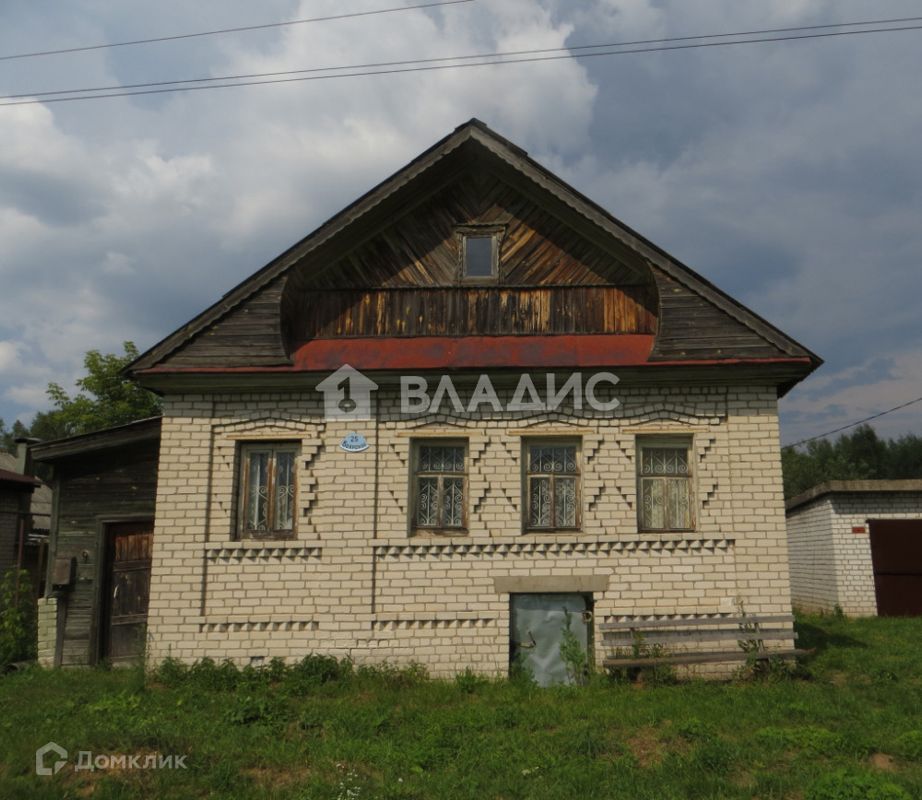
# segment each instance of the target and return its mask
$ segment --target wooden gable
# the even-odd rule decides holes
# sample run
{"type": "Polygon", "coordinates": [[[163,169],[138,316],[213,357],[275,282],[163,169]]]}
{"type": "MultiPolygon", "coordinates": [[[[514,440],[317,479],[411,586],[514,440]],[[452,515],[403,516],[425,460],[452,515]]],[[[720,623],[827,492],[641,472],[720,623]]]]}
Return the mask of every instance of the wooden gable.
{"type": "Polygon", "coordinates": [[[563,333],[656,333],[656,291],[648,272],[627,265],[580,236],[533,201],[487,171],[466,174],[448,184],[386,229],[321,270],[309,264],[291,271],[286,288],[285,328],[290,338],[289,349],[314,338],[413,336],[536,335],[563,333]],[[461,232],[473,226],[490,226],[500,239],[497,279],[472,285],[461,278],[461,232]]]}
{"type": "Polygon", "coordinates": [[[646,363],[758,360],[799,362],[804,375],[821,363],[817,357],[570,188],[482,124],[473,120],[420,156],[228,294],[223,300],[139,358],[132,367],[134,374],[279,368],[310,370],[309,361],[296,355],[305,343],[325,340],[446,339],[468,337],[529,337],[598,336],[645,337],[651,342],[639,359],[646,363]],[[500,230],[499,272],[495,280],[474,285],[460,281],[460,231],[466,226],[492,226],[500,230]]]}

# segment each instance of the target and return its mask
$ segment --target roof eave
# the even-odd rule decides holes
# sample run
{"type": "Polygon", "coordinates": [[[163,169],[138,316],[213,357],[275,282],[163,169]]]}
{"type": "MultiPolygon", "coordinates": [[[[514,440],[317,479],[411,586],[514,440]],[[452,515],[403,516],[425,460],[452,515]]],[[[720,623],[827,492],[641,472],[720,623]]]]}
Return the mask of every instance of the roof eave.
{"type": "Polygon", "coordinates": [[[32,446],[31,451],[34,460],[40,462],[52,462],[59,459],[141,442],[159,439],[162,421],[162,417],[153,417],[94,432],[39,443],[32,446]]]}
{"type": "Polygon", "coordinates": [[[786,501],[786,511],[789,512],[823,498],[838,494],[907,493],[905,492],[922,493],[922,479],[905,479],[901,480],[834,480],[821,483],[786,501]]]}

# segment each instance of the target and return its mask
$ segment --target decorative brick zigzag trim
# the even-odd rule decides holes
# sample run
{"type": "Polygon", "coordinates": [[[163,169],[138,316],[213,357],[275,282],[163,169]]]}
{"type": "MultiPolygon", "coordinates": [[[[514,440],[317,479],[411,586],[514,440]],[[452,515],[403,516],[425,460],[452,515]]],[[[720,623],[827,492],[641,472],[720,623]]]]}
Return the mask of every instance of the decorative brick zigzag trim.
{"type": "Polygon", "coordinates": [[[289,620],[291,621],[259,622],[240,621],[236,622],[208,622],[199,624],[199,633],[247,631],[317,631],[320,625],[314,620],[289,620]]]}
{"type": "Polygon", "coordinates": [[[490,627],[497,623],[496,618],[470,618],[468,619],[409,619],[379,620],[372,623],[372,630],[378,631],[397,630],[425,630],[448,629],[468,629],[490,627]]]}
{"type": "Polygon", "coordinates": [[[734,539],[698,539],[694,540],[669,540],[659,541],[637,540],[590,542],[506,543],[473,543],[469,544],[455,543],[435,544],[379,545],[375,547],[375,556],[382,559],[400,559],[448,557],[521,556],[609,555],[615,553],[647,552],[664,553],[685,553],[703,551],[731,551],[736,543],[734,539]]]}
{"type": "Polygon", "coordinates": [[[296,560],[319,559],[322,553],[322,548],[318,547],[288,546],[250,547],[237,547],[232,546],[211,549],[207,551],[207,558],[210,563],[234,561],[243,561],[296,560]]]}
{"type": "Polygon", "coordinates": [[[738,612],[732,612],[700,613],[678,614],[625,615],[607,615],[600,619],[603,624],[612,623],[636,622],[640,625],[651,622],[658,621],[675,621],[691,619],[698,620],[717,620],[729,617],[738,616],[738,612]]]}

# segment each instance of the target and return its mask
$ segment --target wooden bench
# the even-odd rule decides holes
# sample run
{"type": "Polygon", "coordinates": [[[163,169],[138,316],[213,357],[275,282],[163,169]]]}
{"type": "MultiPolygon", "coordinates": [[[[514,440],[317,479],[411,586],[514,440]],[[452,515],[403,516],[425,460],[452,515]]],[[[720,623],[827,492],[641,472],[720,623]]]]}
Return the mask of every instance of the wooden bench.
{"type": "Polygon", "coordinates": [[[797,634],[791,630],[793,615],[762,616],[743,615],[730,617],[709,617],[605,623],[598,625],[606,648],[637,648],[655,645],[671,648],[677,645],[697,645],[715,642],[738,642],[735,649],[711,650],[696,649],[677,652],[668,649],[663,655],[626,657],[614,656],[603,660],[604,667],[627,668],[756,660],[804,655],[810,652],[801,649],[765,648],[765,641],[797,640],[797,634]],[[746,649],[738,643],[747,643],[746,649]]]}

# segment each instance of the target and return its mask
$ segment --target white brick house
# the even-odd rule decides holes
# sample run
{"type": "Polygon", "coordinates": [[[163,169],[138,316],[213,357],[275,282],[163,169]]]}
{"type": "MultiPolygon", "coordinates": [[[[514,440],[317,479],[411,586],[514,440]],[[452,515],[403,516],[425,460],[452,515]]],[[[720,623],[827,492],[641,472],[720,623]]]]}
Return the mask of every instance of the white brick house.
{"type": "Polygon", "coordinates": [[[241,663],[324,652],[366,660],[419,661],[441,675],[466,668],[504,673],[516,648],[543,645],[519,642],[514,616],[546,601],[582,611],[580,634],[601,655],[592,621],[730,615],[741,602],[750,613],[784,613],[791,610],[776,399],[822,363],[817,357],[557,179],[480,122],[463,125],[141,357],[131,372],[164,397],[147,636],[150,658],[229,658],[241,663]],[[420,415],[401,408],[401,378],[421,376],[431,399],[444,375],[450,376],[462,407],[447,392],[439,408],[420,415]],[[529,375],[546,408],[509,409],[529,375]],[[346,363],[361,371],[372,384],[320,382],[346,363]],[[322,392],[333,383],[342,418],[325,416],[322,392]],[[497,395],[471,411],[469,400],[488,378],[497,395]],[[593,374],[614,373],[594,385],[603,409],[587,405],[593,374]],[[369,401],[368,418],[350,416],[354,405],[369,401]],[[566,399],[548,403],[556,390],[566,399]]]}

